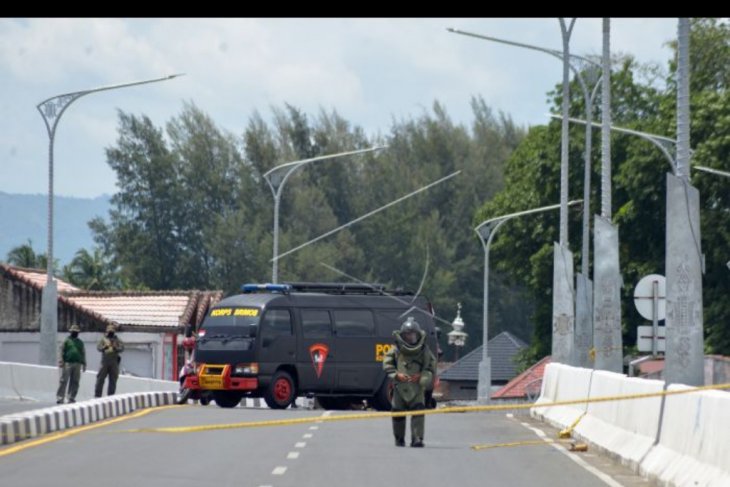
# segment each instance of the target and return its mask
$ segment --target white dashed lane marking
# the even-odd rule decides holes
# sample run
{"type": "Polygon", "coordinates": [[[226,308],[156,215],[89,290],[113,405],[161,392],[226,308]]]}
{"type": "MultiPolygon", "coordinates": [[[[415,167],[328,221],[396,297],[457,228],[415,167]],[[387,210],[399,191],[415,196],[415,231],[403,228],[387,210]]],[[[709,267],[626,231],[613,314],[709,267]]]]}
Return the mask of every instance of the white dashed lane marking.
{"type": "Polygon", "coordinates": [[[296,459],[299,457],[300,453],[301,452],[289,452],[287,456],[287,459],[296,459]]]}
{"type": "Polygon", "coordinates": [[[317,426],[313,426],[309,427],[309,430],[317,430],[320,428],[317,426]]]}
{"type": "Polygon", "coordinates": [[[304,434],[303,437],[305,439],[309,439],[313,437],[313,435],[311,434],[304,434]]]}
{"type": "Polygon", "coordinates": [[[272,475],[282,475],[286,472],[287,468],[287,467],[282,466],[278,466],[272,471],[272,475]]]}
{"type": "Polygon", "coordinates": [[[298,442],[295,444],[295,448],[302,448],[306,447],[306,442],[298,442]]]}

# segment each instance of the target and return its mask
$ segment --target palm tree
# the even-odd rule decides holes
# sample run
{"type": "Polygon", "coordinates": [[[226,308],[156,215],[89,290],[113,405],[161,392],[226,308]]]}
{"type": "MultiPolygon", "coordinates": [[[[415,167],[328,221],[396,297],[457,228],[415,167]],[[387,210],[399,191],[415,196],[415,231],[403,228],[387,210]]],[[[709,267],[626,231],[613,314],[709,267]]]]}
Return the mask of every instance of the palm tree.
{"type": "MultiPolygon", "coordinates": [[[[10,250],[10,251],[7,255],[7,262],[12,265],[27,268],[41,268],[38,256],[33,249],[31,239],[28,239],[28,243],[16,247],[10,250]]],[[[45,267],[45,261],[43,263],[45,267]]]]}
{"type": "Polygon", "coordinates": [[[74,258],[69,265],[64,268],[64,272],[66,279],[73,284],[88,290],[105,290],[114,288],[118,288],[118,276],[112,263],[108,262],[101,249],[97,247],[92,254],[85,249],[81,249],[76,253],[74,258]]]}

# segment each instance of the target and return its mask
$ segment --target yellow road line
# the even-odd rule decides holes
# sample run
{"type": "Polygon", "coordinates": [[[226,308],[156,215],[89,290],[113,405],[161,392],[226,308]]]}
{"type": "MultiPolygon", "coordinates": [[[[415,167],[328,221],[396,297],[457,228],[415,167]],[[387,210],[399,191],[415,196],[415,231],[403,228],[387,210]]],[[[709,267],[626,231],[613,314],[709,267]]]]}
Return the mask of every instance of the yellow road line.
{"type": "Polygon", "coordinates": [[[180,407],[176,405],[170,405],[140,410],[130,414],[96,423],[46,435],[35,440],[29,441],[25,441],[18,445],[0,449],[0,457],[9,455],[34,447],[59,440],[67,437],[75,435],[94,429],[111,425],[123,421],[140,417],[159,410],[180,407]]]}
{"type": "Polygon", "coordinates": [[[184,433],[245,428],[279,426],[313,423],[318,422],[329,422],[412,416],[457,413],[470,412],[509,411],[522,409],[543,408],[572,405],[651,398],[686,394],[706,390],[717,390],[730,389],[730,383],[726,383],[671,391],[610,396],[560,401],[542,404],[514,404],[470,406],[442,408],[433,410],[425,410],[401,412],[385,412],[362,414],[351,414],[325,417],[319,416],[303,418],[247,422],[181,427],[145,428],[122,431],[129,432],[184,433]]]}

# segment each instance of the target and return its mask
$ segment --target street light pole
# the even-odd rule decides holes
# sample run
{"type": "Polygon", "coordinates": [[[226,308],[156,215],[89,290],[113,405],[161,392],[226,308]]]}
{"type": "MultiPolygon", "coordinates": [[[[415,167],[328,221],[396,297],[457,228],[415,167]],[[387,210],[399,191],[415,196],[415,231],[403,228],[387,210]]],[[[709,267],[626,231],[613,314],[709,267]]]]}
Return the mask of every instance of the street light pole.
{"type": "Polygon", "coordinates": [[[57,95],[40,102],[37,106],[45,124],[49,138],[49,172],[48,189],[47,264],[46,284],[43,289],[41,307],[41,326],[39,360],[40,365],[56,365],[57,321],[57,292],[56,283],[53,277],[53,230],[54,208],[54,148],[55,134],[60,118],[69,106],[78,99],[88,94],[168,80],[183,75],[181,74],[173,74],[165,77],[99,87],[91,89],[57,95]]]}
{"type": "MultiPolygon", "coordinates": [[[[489,256],[491,245],[497,230],[505,223],[510,220],[517,217],[548,211],[560,208],[561,204],[557,204],[548,206],[536,208],[500,216],[492,218],[481,223],[474,229],[481,242],[484,250],[484,273],[483,296],[483,337],[482,360],[479,366],[478,391],[478,401],[483,403],[488,402],[490,398],[491,376],[491,360],[488,354],[488,317],[489,275],[489,256]]],[[[581,203],[582,199],[568,202],[568,206],[581,203]]]]}
{"type": "Polygon", "coordinates": [[[666,246],[665,269],[667,285],[666,346],[664,379],[669,383],[680,383],[697,386],[704,384],[704,358],[702,292],[703,257],[701,247],[699,201],[699,191],[689,183],[689,177],[691,150],[689,144],[690,125],[689,108],[689,46],[690,28],[688,19],[680,18],[678,23],[677,120],[676,158],[672,158],[667,146],[675,142],[671,139],[624,129],[620,131],[632,133],[652,142],[659,147],[672,165],[673,174],[666,174],[666,246]]]}
{"type": "Polygon", "coordinates": [[[699,191],[689,183],[690,161],[690,61],[689,57],[690,33],[690,23],[688,18],[680,18],[678,22],[676,175],[666,174],[666,248],[665,263],[667,311],[665,320],[666,332],[666,361],[664,376],[666,383],[679,383],[695,386],[704,385],[704,354],[702,276],[704,259],[701,248],[700,210],[699,191]]]}
{"type": "MultiPolygon", "coordinates": [[[[592,284],[589,275],[590,239],[590,199],[591,175],[592,126],[586,126],[584,161],[584,172],[581,262],[581,271],[576,277],[575,322],[572,349],[556,355],[562,356],[556,360],[565,360],[578,366],[588,366],[589,356],[588,352],[593,338],[593,313],[592,284]]],[[[467,32],[449,28],[450,32],[545,53],[562,61],[564,69],[563,86],[563,102],[562,107],[564,116],[568,117],[569,90],[568,69],[573,71],[581,89],[584,99],[586,118],[591,120],[593,115],[593,107],[601,79],[600,64],[585,57],[569,53],[569,40],[575,18],[567,29],[564,20],[560,19],[563,38],[563,51],[467,32]],[[584,74],[589,77],[586,81],[584,74]]],[[[554,280],[559,290],[555,292],[556,303],[563,308],[572,303],[572,264],[570,272],[570,289],[566,289],[565,278],[557,279],[558,274],[564,277],[566,268],[564,253],[568,252],[567,219],[567,206],[561,207],[560,233],[561,252],[556,251],[556,257],[561,263],[556,262],[554,280]],[[570,294],[571,303],[562,297],[565,293],[570,294]]],[[[568,150],[568,130],[567,123],[563,123],[561,138],[561,205],[567,203],[568,150]]],[[[567,317],[560,313],[557,317],[559,321],[557,329],[565,332],[569,326],[565,323],[567,317]]],[[[562,342],[570,341],[570,337],[565,337],[562,342]]],[[[561,349],[566,348],[564,343],[561,349]]]]}
{"type": "Polygon", "coordinates": [[[360,154],[384,149],[388,146],[378,146],[367,149],[344,152],[295,161],[286,163],[276,166],[265,173],[263,176],[266,180],[272,192],[274,199],[274,217],[273,240],[272,271],[272,283],[278,283],[278,267],[279,213],[282,190],[284,185],[290,176],[299,168],[307,164],[324,160],[332,159],[338,157],[360,154]]]}
{"type": "MultiPolygon", "coordinates": [[[[563,114],[567,117],[567,105],[569,101],[569,80],[566,73],[566,69],[572,70],[581,88],[584,99],[586,116],[588,120],[592,119],[593,107],[598,90],[601,85],[600,64],[588,58],[578,55],[569,53],[568,46],[569,39],[575,20],[571,22],[570,28],[566,29],[561,18],[561,28],[563,35],[564,51],[556,50],[519,42],[448,28],[449,32],[463,35],[540,52],[550,55],[564,62],[563,95],[563,114]],[[588,83],[583,75],[584,71],[589,76],[588,83]],[[592,83],[594,89],[588,89],[592,83]]],[[[587,275],[589,258],[589,226],[590,182],[591,166],[590,162],[592,141],[591,132],[591,126],[586,127],[586,146],[584,156],[584,201],[582,238],[582,261],[581,270],[583,274],[587,275]]],[[[563,218],[567,218],[567,207],[564,214],[561,209],[561,232],[560,243],[567,245],[567,221],[563,223],[563,218]]],[[[561,183],[563,177],[567,177],[567,172],[563,176],[562,169],[563,158],[567,159],[567,140],[563,140],[564,148],[561,148],[561,183]]],[[[567,124],[563,128],[562,138],[567,137],[567,124]]],[[[567,202],[567,189],[563,199],[567,202]]],[[[562,187],[561,185],[561,203],[563,202],[562,187]]]]}
{"type": "MultiPolygon", "coordinates": [[[[611,107],[610,18],[603,18],[603,30],[602,120],[601,131],[602,146],[601,167],[601,213],[594,216],[594,267],[593,273],[595,285],[593,292],[593,332],[590,343],[595,352],[595,362],[586,364],[598,370],[606,370],[619,373],[623,373],[623,348],[621,324],[621,303],[620,296],[621,282],[619,248],[619,229],[612,221],[611,198],[611,156],[610,133],[611,107]]],[[[592,125],[592,119],[589,119],[585,129],[592,125]]]]}

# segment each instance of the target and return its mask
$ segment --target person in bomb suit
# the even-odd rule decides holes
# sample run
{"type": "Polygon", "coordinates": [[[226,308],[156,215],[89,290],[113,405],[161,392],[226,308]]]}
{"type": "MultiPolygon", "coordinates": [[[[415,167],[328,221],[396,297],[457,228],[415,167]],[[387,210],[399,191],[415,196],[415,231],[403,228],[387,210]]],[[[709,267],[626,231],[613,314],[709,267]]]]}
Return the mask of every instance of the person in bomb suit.
{"type": "MultiPolygon", "coordinates": [[[[394,331],[395,346],[385,355],[382,367],[394,385],[392,402],[392,412],[413,411],[425,410],[425,393],[432,381],[436,371],[436,359],[434,355],[426,344],[426,334],[412,317],[408,317],[398,330],[394,331]]],[[[424,447],[425,415],[413,415],[411,419],[411,447],[424,447]]],[[[393,417],[392,423],[396,446],[405,446],[406,424],[406,417],[393,417]]]]}

